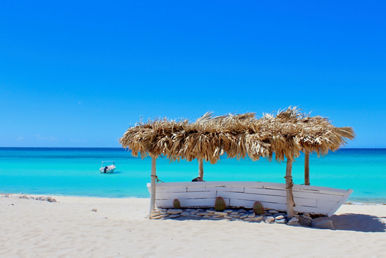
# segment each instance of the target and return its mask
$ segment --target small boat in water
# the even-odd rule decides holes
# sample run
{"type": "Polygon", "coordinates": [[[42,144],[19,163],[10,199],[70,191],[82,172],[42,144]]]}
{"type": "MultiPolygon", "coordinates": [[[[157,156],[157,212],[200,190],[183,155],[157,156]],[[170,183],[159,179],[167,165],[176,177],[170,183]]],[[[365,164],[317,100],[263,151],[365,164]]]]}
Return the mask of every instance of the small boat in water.
{"type": "Polygon", "coordinates": [[[115,163],[114,161],[102,161],[102,163],[100,169],[99,168],[100,173],[105,173],[103,174],[109,173],[113,173],[115,169],[116,168],[115,163]]]}

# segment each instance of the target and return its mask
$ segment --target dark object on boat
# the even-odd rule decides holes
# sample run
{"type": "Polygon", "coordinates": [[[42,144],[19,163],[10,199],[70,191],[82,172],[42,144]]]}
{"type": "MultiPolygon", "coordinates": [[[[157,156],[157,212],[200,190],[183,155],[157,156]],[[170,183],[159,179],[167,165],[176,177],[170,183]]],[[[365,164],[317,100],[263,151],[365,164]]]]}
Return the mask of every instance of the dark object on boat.
{"type": "Polygon", "coordinates": [[[252,210],[253,208],[254,213],[257,215],[263,215],[265,212],[264,207],[261,202],[257,201],[253,204],[252,210]]]}
{"type": "Polygon", "coordinates": [[[193,179],[192,182],[204,182],[204,181],[201,177],[197,177],[193,179]]]}
{"type": "Polygon", "coordinates": [[[181,209],[181,205],[179,200],[178,199],[174,199],[173,204],[173,208],[176,209],[181,209]]]}
{"type": "Polygon", "coordinates": [[[103,173],[107,173],[108,167],[109,166],[105,166],[104,169],[103,173]]]}
{"type": "Polygon", "coordinates": [[[226,209],[226,205],[225,200],[221,197],[216,197],[215,202],[214,209],[217,211],[224,211],[226,209]]]}

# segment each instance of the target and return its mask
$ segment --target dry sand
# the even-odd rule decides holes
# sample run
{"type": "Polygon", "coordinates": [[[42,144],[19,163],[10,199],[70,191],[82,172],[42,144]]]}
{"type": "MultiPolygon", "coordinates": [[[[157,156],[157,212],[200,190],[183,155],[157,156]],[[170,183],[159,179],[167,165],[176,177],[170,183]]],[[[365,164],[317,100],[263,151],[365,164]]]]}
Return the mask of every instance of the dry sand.
{"type": "Polygon", "coordinates": [[[51,202],[26,199],[20,199],[18,195],[2,196],[0,198],[0,257],[7,257],[349,257],[386,257],[386,235],[385,231],[386,205],[344,205],[333,218],[338,230],[332,230],[295,227],[278,224],[251,223],[240,221],[180,220],[149,220],[145,218],[149,208],[149,200],[132,198],[120,199],[77,197],[65,197],[53,196],[58,202],[51,202]]]}

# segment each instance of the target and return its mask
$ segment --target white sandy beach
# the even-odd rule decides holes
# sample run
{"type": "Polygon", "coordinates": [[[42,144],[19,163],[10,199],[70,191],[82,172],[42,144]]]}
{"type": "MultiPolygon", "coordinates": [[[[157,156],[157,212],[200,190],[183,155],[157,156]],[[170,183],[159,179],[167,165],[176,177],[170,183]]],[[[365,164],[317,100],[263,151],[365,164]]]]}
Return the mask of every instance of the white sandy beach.
{"type": "Polygon", "coordinates": [[[28,199],[20,199],[18,195],[0,196],[0,257],[7,257],[386,257],[386,235],[385,231],[386,205],[343,205],[333,218],[337,230],[333,230],[296,227],[278,224],[250,223],[241,221],[183,220],[150,220],[146,219],[149,203],[148,199],[127,198],[123,199],[53,196],[58,202],[51,202],[28,199]]]}

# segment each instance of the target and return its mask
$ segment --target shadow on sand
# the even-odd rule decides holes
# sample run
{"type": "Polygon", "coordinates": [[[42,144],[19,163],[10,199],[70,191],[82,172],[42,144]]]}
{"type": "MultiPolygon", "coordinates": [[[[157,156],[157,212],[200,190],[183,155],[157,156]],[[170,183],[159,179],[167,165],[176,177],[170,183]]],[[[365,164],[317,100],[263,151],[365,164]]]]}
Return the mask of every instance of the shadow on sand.
{"type": "Polygon", "coordinates": [[[353,214],[349,213],[351,214],[334,215],[330,217],[334,223],[336,230],[344,230],[364,232],[386,232],[386,225],[380,220],[384,219],[385,221],[386,217],[378,217],[369,215],[361,214],[353,214]]]}
{"type": "MultiPolygon", "coordinates": [[[[334,224],[336,230],[344,230],[362,232],[386,232],[386,224],[382,223],[382,220],[386,220],[386,217],[378,217],[369,215],[361,214],[344,214],[340,215],[334,215],[330,217],[334,224]]],[[[166,218],[166,220],[184,221],[185,220],[224,220],[221,218],[206,218],[206,219],[188,216],[184,217],[172,218],[166,218]]],[[[255,222],[250,222],[253,223],[255,222]]]]}

